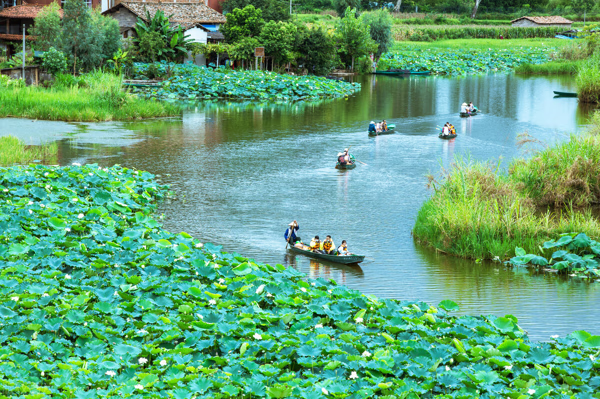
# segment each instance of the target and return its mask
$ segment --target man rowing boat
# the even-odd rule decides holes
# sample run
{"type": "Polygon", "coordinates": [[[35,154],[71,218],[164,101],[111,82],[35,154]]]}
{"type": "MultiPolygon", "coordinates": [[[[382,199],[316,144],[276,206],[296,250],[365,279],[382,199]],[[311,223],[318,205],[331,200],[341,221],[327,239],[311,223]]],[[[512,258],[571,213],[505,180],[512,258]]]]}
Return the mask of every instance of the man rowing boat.
{"type": "Polygon", "coordinates": [[[294,244],[298,241],[301,241],[300,237],[297,236],[296,233],[299,229],[299,226],[296,220],[295,220],[289,224],[284,234],[284,238],[285,238],[287,242],[293,245],[294,244]]]}
{"type": "Polygon", "coordinates": [[[343,150],[345,151],[344,152],[338,153],[338,161],[340,165],[348,165],[354,163],[351,161],[351,157],[349,153],[349,149],[347,148],[343,150]]]}

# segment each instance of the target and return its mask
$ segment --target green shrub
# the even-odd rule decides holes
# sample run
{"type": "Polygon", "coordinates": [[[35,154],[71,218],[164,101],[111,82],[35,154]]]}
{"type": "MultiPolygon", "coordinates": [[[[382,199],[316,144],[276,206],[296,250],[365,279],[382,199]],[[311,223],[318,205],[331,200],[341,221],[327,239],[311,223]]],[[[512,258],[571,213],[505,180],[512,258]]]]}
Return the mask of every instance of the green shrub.
{"type": "Polygon", "coordinates": [[[67,66],[67,60],[65,54],[53,47],[49,47],[51,48],[43,54],[42,59],[42,67],[51,74],[56,76],[57,74],[66,72],[67,66]]]}
{"type": "Polygon", "coordinates": [[[582,64],[580,68],[576,79],[578,90],[578,97],[581,102],[600,104],[600,55],[596,55],[589,59],[582,64]]]}

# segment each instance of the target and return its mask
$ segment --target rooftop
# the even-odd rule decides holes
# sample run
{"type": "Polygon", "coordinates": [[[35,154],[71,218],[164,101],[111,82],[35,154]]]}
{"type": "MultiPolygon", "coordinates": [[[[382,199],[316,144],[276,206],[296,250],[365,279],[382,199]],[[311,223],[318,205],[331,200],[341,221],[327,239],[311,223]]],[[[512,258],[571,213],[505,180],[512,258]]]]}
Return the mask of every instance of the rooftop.
{"type": "MultiPolygon", "coordinates": [[[[4,8],[0,12],[0,18],[26,19],[34,19],[38,14],[46,5],[30,4],[23,4],[21,5],[13,6],[4,8]]],[[[62,18],[63,13],[62,9],[60,9],[59,12],[62,18]]]]}
{"type": "Polygon", "coordinates": [[[221,24],[226,22],[226,18],[220,13],[205,5],[203,1],[192,1],[188,0],[183,2],[169,1],[152,0],[148,1],[121,1],[111,8],[102,13],[107,14],[117,11],[120,7],[125,7],[140,18],[146,21],[146,12],[147,10],[152,18],[160,9],[169,19],[173,24],[179,25],[186,29],[196,26],[203,23],[208,24],[221,24]]]}
{"type": "Polygon", "coordinates": [[[512,23],[524,19],[526,19],[541,25],[548,24],[570,24],[573,22],[561,16],[538,16],[534,17],[528,16],[523,16],[525,17],[518,18],[510,22],[512,23]]]}

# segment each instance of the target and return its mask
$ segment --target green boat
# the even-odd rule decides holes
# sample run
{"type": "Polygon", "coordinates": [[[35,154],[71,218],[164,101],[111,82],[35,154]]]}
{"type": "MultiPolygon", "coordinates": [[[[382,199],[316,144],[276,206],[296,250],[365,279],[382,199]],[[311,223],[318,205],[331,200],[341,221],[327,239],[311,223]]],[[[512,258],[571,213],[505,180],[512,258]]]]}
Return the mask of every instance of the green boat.
{"type": "Polygon", "coordinates": [[[440,134],[439,133],[439,138],[449,140],[447,139],[452,139],[457,137],[457,134],[444,135],[440,134]]]}
{"type": "Polygon", "coordinates": [[[346,264],[358,264],[364,260],[365,256],[353,255],[344,256],[338,255],[331,255],[315,253],[292,246],[288,248],[293,252],[313,258],[320,259],[335,263],[346,264]]]}
{"type": "Polygon", "coordinates": [[[377,71],[373,72],[373,74],[384,75],[399,76],[404,75],[430,75],[431,71],[413,71],[408,70],[404,71],[377,71]]]}
{"type": "Polygon", "coordinates": [[[479,110],[475,110],[475,111],[468,113],[466,113],[460,112],[460,116],[463,117],[468,117],[477,115],[479,112],[479,110]]]}
{"type": "Polygon", "coordinates": [[[350,162],[352,163],[346,164],[342,164],[338,161],[336,164],[335,168],[338,169],[343,170],[347,170],[354,169],[356,166],[356,164],[354,156],[351,153],[350,155],[350,162]]]}
{"type": "Polygon", "coordinates": [[[578,97],[578,94],[576,93],[571,92],[567,92],[553,91],[556,97],[578,97]]]}
{"type": "Polygon", "coordinates": [[[395,124],[389,124],[388,126],[388,130],[380,132],[368,132],[368,135],[371,136],[375,136],[382,135],[391,134],[395,133],[395,124]]]}

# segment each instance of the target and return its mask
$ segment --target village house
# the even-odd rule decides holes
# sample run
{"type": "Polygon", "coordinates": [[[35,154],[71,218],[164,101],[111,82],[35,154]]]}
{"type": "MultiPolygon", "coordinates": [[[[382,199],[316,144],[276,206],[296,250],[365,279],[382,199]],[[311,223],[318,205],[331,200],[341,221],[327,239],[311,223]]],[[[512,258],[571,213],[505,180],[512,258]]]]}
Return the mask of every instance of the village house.
{"type": "Polygon", "coordinates": [[[571,28],[572,21],[560,16],[543,16],[533,17],[525,16],[511,21],[512,27],[554,27],[571,28]]]}
{"type": "MultiPolygon", "coordinates": [[[[176,27],[181,26],[185,33],[195,42],[201,43],[218,42],[224,40],[223,34],[219,31],[219,27],[226,22],[224,15],[208,6],[203,0],[198,1],[190,0],[179,2],[177,0],[165,1],[156,0],[138,1],[120,1],[101,14],[108,15],[116,19],[119,23],[121,33],[125,39],[135,35],[135,26],[138,18],[147,22],[148,12],[151,18],[160,10],[168,17],[172,26],[176,27]]],[[[206,60],[203,55],[199,55],[193,62],[199,65],[206,65],[206,60]]],[[[187,61],[191,60],[190,56],[187,61]]]]}

